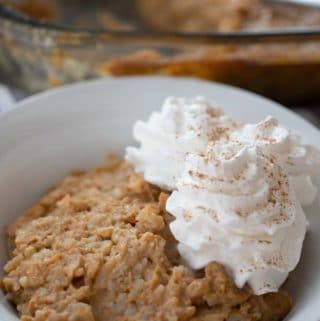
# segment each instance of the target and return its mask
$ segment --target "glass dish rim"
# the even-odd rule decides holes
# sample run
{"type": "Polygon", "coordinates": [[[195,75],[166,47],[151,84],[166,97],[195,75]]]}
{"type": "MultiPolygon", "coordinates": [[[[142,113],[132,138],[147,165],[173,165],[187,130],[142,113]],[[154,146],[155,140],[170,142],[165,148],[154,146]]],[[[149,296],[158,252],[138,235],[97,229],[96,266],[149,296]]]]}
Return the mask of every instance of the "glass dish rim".
{"type": "Polygon", "coordinates": [[[19,13],[5,5],[0,3],[0,23],[5,21],[21,27],[31,28],[39,31],[43,31],[55,33],[64,33],[65,35],[85,37],[92,36],[100,37],[101,36],[110,36],[113,38],[135,40],[133,39],[160,41],[173,39],[186,42],[199,43],[246,43],[269,42],[303,42],[315,40],[320,40],[320,27],[310,28],[289,28],[277,29],[255,30],[246,30],[230,32],[217,31],[203,32],[155,31],[143,30],[125,30],[97,29],[75,28],[63,25],[54,24],[34,19],[19,13]]]}

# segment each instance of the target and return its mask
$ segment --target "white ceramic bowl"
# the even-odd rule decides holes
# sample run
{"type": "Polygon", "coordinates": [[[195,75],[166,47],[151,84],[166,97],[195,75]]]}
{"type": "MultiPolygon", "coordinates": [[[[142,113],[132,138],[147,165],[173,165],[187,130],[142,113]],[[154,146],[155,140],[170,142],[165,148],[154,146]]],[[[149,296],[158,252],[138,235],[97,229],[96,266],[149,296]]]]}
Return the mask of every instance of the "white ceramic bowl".
{"type": "MultiPolygon", "coordinates": [[[[138,119],[146,119],[152,111],[159,108],[164,98],[170,95],[192,97],[198,95],[202,95],[217,102],[228,113],[240,120],[248,122],[258,121],[270,114],[276,116],[283,124],[302,136],[304,141],[320,146],[320,134],[317,129],[301,118],[277,104],[239,89],[197,80],[159,77],[128,77],[93,81],[69,86],[36,95],[23,101],[12,111],[0,117],[0,229],[1,233],[0,254],[0,267],[6,262],[5,226],[12,221],[39,198],[48,188],[57,183],[72,169],[86,169],[103,162],[106,153],[111,151],[122,154],[126,145],[133,143],[131,132],[133,123],[138,119]]],[[[306,209],[310,223],[310,230],[305,243],[303,257],[297,269],[291,276],[287,286],[295,301],[295,307],[287,320],[302,321],[320,321],[320,224],[319,199],[314,205],[306,209]]],[[[0,321],[17,321],[17,316],[1,293],[0,321]]],[[[317,177],[317,185],[320,186],[320,179],[317,177]]]]}

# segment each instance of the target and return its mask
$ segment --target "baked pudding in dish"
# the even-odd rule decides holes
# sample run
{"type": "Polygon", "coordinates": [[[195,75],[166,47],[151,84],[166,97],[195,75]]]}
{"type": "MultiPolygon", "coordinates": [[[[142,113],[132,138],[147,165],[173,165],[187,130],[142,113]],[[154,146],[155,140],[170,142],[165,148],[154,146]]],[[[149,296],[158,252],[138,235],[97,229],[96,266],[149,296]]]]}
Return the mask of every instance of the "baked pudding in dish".
{"type": "Polygon", "coordinates": [[[130,0],[107,1],[92,0],[84,5],[83,1],[39,0],[2,0],[0,4],[0,31],[2,39],[0,46],[0,62],[6,81],[12,85],[31,93],[85,79],[92,79],[109,75],[158,74],[181,76],[193,76],[245,88],[290,105],[296,105],[320,101],[319,85],[320,81],[319,39],[320,13],[319,8],[293,5],[282,1],[240,0],[130,0]],[[276,28],[282,34],[288,32],[287,28],[291,28],[289,38],[273,34],[276,28]],[[159,37],[159,31],[169,33],[164,37],[159,37]],[[247,32],[254,34],[248,40],[247,32]],[[269,34],[266,40],[264,33],[269,34]]]}

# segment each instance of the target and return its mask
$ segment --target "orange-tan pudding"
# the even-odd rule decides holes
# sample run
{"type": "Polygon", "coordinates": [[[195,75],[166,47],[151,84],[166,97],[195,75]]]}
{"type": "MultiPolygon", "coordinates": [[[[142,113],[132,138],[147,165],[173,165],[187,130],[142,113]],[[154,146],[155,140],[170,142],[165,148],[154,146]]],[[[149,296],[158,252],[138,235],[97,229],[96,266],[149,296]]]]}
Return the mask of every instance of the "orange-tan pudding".
{"type": "Polygon", "coordinates": [[[253,295],[249,287],[237,288],[222,266],[216,263],[209,263],[204,270],[194,271],[184,266],[176,249],[176,242],[167,226],[173,218],[165,210],[165,205],[168,195],[145,181],[141,175],[135,174],[131,166],[124,162],[115,161],[87,173],[71,175],[59,186],[45,196],[13,224],[8,229],[10,260],[5,267],[6,276],[2,279],[2,287],[8,294],[8,298],[15,303],[22,321],[68,321],[165,320],[213,320],[217,321],[230,320],[262,320],[266,321],[281,320],[288,312],[292,305],[290,297],[283,291],[257,296],[253,295]]]}

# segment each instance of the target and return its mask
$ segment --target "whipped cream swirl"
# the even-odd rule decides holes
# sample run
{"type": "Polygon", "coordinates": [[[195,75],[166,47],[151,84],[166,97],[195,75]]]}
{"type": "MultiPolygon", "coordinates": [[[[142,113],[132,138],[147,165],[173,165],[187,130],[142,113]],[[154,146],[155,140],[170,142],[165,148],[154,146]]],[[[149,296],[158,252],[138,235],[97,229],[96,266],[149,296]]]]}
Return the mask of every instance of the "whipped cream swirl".
{"type": "Polygon", "coordinates": [[[275,118],[269,117],[257,124],[240,124],[206,101],[202,97],[191,100],[177,98],[168,98],[160,112],[153,113],[147,122],[138,121],[134,128],[134,137],[140,144],[139,148],[127,147],[126,159],[133,164],[136,171],[143,173],[146,180],[162,188],[174,192],[168,197],[167,210],[177,219],[170,224],[170,228],[178,243],[179,252],[191,268],[199,269],[214,261],[224,264],[239,288],[248,283],[257,295],[278,290],[281,285],[299,261],[307,223],[301,204],[310,204],[314,199],[317,192],[311,180],[311,175],[320,170],[320,151],[310,146],[301,144],[299,138],[280,126],[275,118]]]}
{"type": "Polygon", "coordinates": [[[309,205],[314,201],[317,195],[317,189],[312,182],[311,176],[320,171],[320,151],[309,145],[302,145],[299,137],[291,134],[287,129],[279,126],[278,120],[270,116],[264,120],[256,124],[247,124],[232,133],[230,138],[248,145],[254,145],[261,149],[263,153],[273,157],[287,172],[290,177],[291,182],[299,200],[302,205],[309,205]]]}
{"type": "Polygon", "coordinates": [[[170,226],[172,232],[179,243],[178,248],[181,255],[192,268],[199,269],[214,261],[223,264],[233,276],[236,286],[241,287],[247,282],[257,295],[277,290],[287,277],[289,272],[294,269],[299,260],[306,229],[306,220],[304,214],[286,175],[282,168],[261,153],[256,148],[234,143],[227,145],[219,142],[214,144],[210,144],[205,155],[191,154],[187,156],[185,169],[178,183],[178,189],[172,193],[167,202],[167,210],[177,218],[170,226]]]}
{"type": "Polygon", "coordinates": [[[126,160],[132,163],[137,171],[143,173],[146,180],[164,189],[170,190],[174,190],[185,164],[185,155],[189,152],[200,153],[205,151],[209,141],[214,141],[226,136],[229,131],[236,128],[238,124],[228,116],[224,115],[222,111],[200,97],[191,100],[169,97],[166,100],[161,111],[152,113],[148,122],[139,121],[135,124],[133,132],[136,140],[141,143],[140,148],[128,147],[126,151],[126,160]]]}

